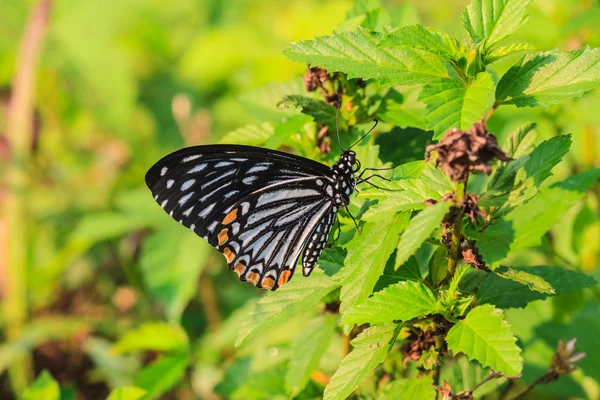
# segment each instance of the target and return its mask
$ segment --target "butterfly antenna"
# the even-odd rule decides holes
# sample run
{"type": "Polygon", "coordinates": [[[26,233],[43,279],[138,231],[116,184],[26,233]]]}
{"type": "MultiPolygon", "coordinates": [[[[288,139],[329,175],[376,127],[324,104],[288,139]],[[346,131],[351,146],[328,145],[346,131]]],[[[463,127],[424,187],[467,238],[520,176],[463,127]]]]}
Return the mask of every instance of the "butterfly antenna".
{"type": "Polygon", "coordinates": [[[375,124],[373,126],[370,130],[355,142],[352,144],[348,150],[349,150],[364,139],[364,138],[372,132],[378,124],[378,120],[376,119],[374,119],[375,124]]]}

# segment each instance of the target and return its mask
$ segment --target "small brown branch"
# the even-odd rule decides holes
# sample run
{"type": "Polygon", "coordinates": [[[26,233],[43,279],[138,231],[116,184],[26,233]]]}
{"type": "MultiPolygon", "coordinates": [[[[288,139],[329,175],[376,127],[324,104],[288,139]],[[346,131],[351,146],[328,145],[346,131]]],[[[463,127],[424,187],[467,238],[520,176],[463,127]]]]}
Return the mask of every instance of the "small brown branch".
{"type": "Polygon", "coordinates": [[[480,382],[475,385],[474,387],[467,391],[465,391],[458,393],[456,398],[459,399],[468,399],[472,398],[472,394],[480,387],[489,381],[493,379],[504,377],[505,376],[501,373],[495,372],[496,371],[491,371],[489,375],[480,382]]]}
{"type": "Polygon", "coordinates": [[[522,398],[525,394],[529,393],[534,387],[540,384],[544,384],[549,383],[556,380],[560,376],[556,372],[549,370],[543,375],[539,377],[533,382],[510,399],[514,400],[522,398]]]}

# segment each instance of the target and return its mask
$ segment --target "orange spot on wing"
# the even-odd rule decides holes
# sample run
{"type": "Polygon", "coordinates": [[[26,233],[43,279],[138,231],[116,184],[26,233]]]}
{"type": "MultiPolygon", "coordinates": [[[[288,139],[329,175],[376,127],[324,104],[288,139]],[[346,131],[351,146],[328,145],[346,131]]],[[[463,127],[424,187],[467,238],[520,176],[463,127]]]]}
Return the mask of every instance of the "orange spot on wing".
{"type": "Polygon", "coordinates": [[[228,263],[230,263],[232,262],[234,257],[235,257],[235,253],[229,248],[228,247],[224,249],[223,248],[223,253],[226,258],[228,263]]]}
{"type": "Polygon", "coordinates": [[[225,217],[222,222],[223,225],[226,225],[232,222],[236,219],[238,210],[237,208],[228,213],[225,217]]]}
{"type": "Polygon", "coordinates": [[[234,270],[240,277],[242,273],[243,273],[245,269],[245,265],[243,263],[239,262],[235,265],[234,270]]]}
{"type": "Polygon", "coordinates": [[[284,270],[281,274],[278,280],[278,286],[281,286],[288,282],[288,281],[290,278],[291,274],[291,270],[284,270]]]}
{"type": "Polygon", "coordinates": [[[255,286],[257,283],[259,278],[259,274],[255,272],[251,272],[246,275],[246,280],[252,282],[255,286]]]}
{"type": "Polygon", "coordinates": [[[275,283],[275,281],[273,278],[269,277],[266,277],[262,279],[261,283],[261,287],[265,289],[272,289],[275,283]]]}
{"type": "Polygon", "coordinates": [[[221,230],[218,236],[219,245],[223,245],[228,239],[228,229],[226,228],[222,230],[221,230]]]}

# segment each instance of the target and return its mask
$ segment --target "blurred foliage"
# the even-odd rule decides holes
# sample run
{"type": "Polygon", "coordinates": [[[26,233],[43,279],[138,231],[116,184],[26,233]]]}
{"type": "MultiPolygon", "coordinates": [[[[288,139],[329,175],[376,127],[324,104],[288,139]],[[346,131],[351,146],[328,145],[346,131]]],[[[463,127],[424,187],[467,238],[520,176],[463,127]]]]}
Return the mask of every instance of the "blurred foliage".
{"type": "MultiPolygon", "coordinates": [[[[338,367],[364,378],[383,360],[382,370],[355,391],[351,385],[327,390],[360,398],[393,398],[393,393],[430,393],[431,385],[418,378],[414,361],[401,368],[404,380],[385,386],[403,364],[402,352],[369,351],[381,341],[389,341],[399,333],[384,323],[357,334],[336,328],[340,318],[322,313],[321,297],[340,298],[339,284],[328,278],[341,269],[347,254],[339,246],[323,255],[320,266],[309,279],[295,278],[280,296],[297,296],[287,309],[270,309],[271,327],[257,332],[264,295],[229,272],[221,255],[190,232],[173,222],[153,201],[142,181],[146,170],[163,155],[185,145],[224,141],[287,149],[329,164],[339,156],[337,142],[329,137],[319,143],[314,118],[334,131],[335,107],[318,108],[319,97],[306,94],[300,78],[307,65],[290,61],[282,53],[292,42],[356,28],[382,32],[387,25],[401,26],[419,23],[465,37],[458,22],[466,1],[384,1],[386,10],[379,10],[377,1],[266,0],[76,1],[54,0],[37,72],[29,163],[26,168],[29,186],[24,196],[26,239],[21,245],[27,256],[26,270],[22,271],[26,286],[25,322],[18,337],[8,335],[7,308],[0,315],[3,342],[0,346],[0,398],[47,399],[103,398],[120,399],[178,398],[233,399],[319,398],[338,367]],[[10,379],[9,366],[22,366],[29,385],[10,379]],[[357,359],[341,362],[350,348],[350,333],[357,359]]],[[[509,135],[535,120],[528,148],[514,148],[514,159],[529,153],[533,145],[556,146],[555,160],[540,186],[561,210],[524,210],[548,223],[541,240],[508,253],[501,243],[489,239],[490,254],[505,265],[560,265],[572,271],[545,278],[556,290],[556,297],[528,291],[496,275],[485,278],[471,272],[461,282],[461,288],[484,278],[479,295],[488,310],[501,287],[516,292],[504,315],[523,350],[523,387],[545,372],[559,339],[579,338],[577,348],[587,354],[573,374],[534,389],[534,398],[600,397],[598,345],[600,300],[598,286],[559,284],[577,271],[600,279],[600,194],[597,182],[589,192],[567,198],[558,190],[567,178],[600,166],[600,89],[543,109],[505,105],[492,115],[487,125],[501,143],[510,143],[509,135]]],[[[384,90],[371,81],[364,87],[341,76],[345,96],[341,104],[353,103],[357,107],[341,110],[342,146],[368,130],[374,113],[384,122],[369,142],[356,148],[363,167],[399,166],[395,173],[413,177],[409,162],[422,160],[426,143],[445,130],[423,116],[440,105],[419,99],[419,90],[401,85],[384,90]]],[[[539,50],[600,47],[600,4],[591,0],[534,0],[528,7],[529,21],[509,39],[511,43],[529,43],[539,50]]],[[[365,257],[343,268],[368,274],[370,262],[382,268],[366,280],[383,274],[376,291],[408,278],[375,256],[386,235],[398,235],[409,222],[399,213],[393,231],[378,229],[376,214],[395,206],[393,197],[371,208],[366,195],[354,199],[349,211],[371,224],[357,237],[348,214],[339,216],[344,230],[338,243],[365,257]]],[[[3,0],[0,7],[0,176],[4,176],[10,149],[3,136],[23,32],[37,1],[3,0]]],[[[458,391],[471,389],[490,370],[461,356],[443,365],[440,375],[458,391]]],[[[402,255],[411,276],[422,277],[436,260],[432,247],[425,244],[402,255]]],[[[482,78],[481,88],[497,81],[523,54],[515,54],[496,60],[482,78]]],[[[418,174],[429,177],[431,191],[415,203],[447,193],[448,182],[427,168],[418,174]]],[[[498,398],[496,379],[478,388],[474,395],[498,398]]],[[[12,272],[10,265],[0,265],[0,296],[6,300],[5,275],[12,272]]],[[[468,187],[482,191],[488,183],[481,175],[472,177],[468,187]]],[[[478,71],[481,66],[469,58],[467,71],[478,71]]],[[[355,292],[345,295],[363,299],[370,294],[355,292]]],[[[0,199],[11,189],[1,183],[0,199]]]]}

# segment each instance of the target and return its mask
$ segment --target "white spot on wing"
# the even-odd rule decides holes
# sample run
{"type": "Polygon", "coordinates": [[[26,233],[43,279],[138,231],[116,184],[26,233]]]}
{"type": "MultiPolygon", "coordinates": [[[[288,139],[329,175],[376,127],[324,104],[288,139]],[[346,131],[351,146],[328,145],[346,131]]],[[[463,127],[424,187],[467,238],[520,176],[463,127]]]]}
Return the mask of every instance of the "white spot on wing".
{"type": "Polygon", "coordinates": [[[189,174],[199,172],[205,169],[207,165],[206,163],[202,163],[195,166],[187,172],[189,174]]]}
{"type": "Polygon", "coordinates": [[[165,175],[168,170],[168,168],[167,167],[163,167],[161,170],[160,175],[163,176],[165,175]]]}
{"type": "Polygon", "coordinates": [[[195,192],[191,192],[187,194],[178,200],[179,204],[181,205],[185,204],[194,193],[195,192]]]}
{"type": "Polygon", "coordinates": [[[168,180],[166,185],[167,189],[170,189],[173,185],[175,181],[172,179],[170,179],[168,180]]]}
{"type": "Polygon", "coordinates": [[[257,164],[248,170],[248,174],[258,172],[265,171],[269,169],[269,165],[265,164],[257,164]]]}
{"type": "Polygon", "coordinates": [[[190,215],[194,207],[195,206],[193,206],[189,208],[182,214],[187,217],[188,216],[190,215]]]}
{"type": "Polygon", "coordinates": [[[197,159],[201,157],[201,155],[194,155],[186,157],[182,160],[183,163],[187,162],[197,159]]]}
{"type": "Polygon", "coordinates": [[[213,233],[218,223],[217,221],[212,221],[214,222],[210,224],[207,229],[209,232],[213,233]]]}
{"type": "Polygon", "coordinates": [[[232,165],[234,163],[227,161],[220,161],[222,162],[218,162],[215,166],[217,168],[221,167],[226,166],[232,165]]]}
{"type": "Polygon", "coordinates": [[[198,215],[199,217],[203,218],[211,212],[215,205],[215,203],[213,203],[203,209],[198,215]]]}
{"type": "Polygon", "coordinates": [[[168,199],[166,200],[164,200],[161,204],[161,208],[162,206],[163,210],[168,202],[168,199]]]}
{"type": "Polygon", "coordinates": [[[195,179],[189,179],[184,182],[181,187],[181,191],[185,191],[189,189],[196,181],[195,179]]]}
{"type": "Polygon", "coordinates": [[[254,181],[258,179],[258,177],[254,176],[251,176],[244,178],[242,181],[244,184],[249,185],[253,183],[254,181]]]}

